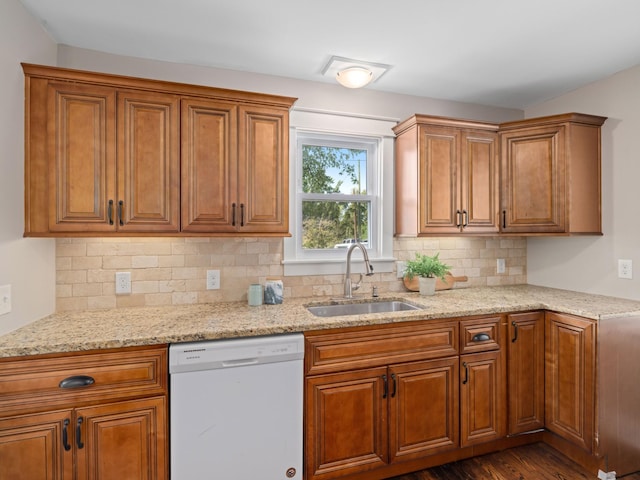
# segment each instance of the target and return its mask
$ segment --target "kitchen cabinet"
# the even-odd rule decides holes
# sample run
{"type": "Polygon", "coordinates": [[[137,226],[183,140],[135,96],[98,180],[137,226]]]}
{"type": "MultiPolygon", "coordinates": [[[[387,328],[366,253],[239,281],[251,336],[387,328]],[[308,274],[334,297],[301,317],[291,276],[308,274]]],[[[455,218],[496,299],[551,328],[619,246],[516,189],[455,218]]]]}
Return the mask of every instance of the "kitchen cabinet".
{"type": "Polygon", "coordinates": [[[64,354],[2,359],[0,371],[0,455],[0,478],[27,480],[35,478],[68,479],[98,479],[125,478],[150,480],[167,478],[167,369],[166,346],[159,346],[77,354],[64,354]]]}
{"type": "Polygon", "coordinates": [[[288,235],[288,112],[295,99],[261,94],[23,64],[26,94],[25,169],[25,236],[132,235],[288,235]]]}
{"type": "MultiPolygon", "coordinates": [[[[47,150],[49,187],[48,229],[53,232],[177,232],[179,228],[179,146],[177,142],[177,129],[179,114],[176,96],[121,90],[107,87],[58,81],[47,83],[47,138],[51,147],[47,150]]],[[[41,87],[45,82],[36,82],[41,87]]]]}
{"type": "Polygon", "coordinates": [[[252,233],[288,233],[288,204],[286,191],[288,187],[288,167],[282,160],[286,158],[288,131],[288,110],[276,110],[272,108],[243,106],[236,103],[199,99],[183,99],[182,104],[182,168],[182,200],[183,232],[252,233]]]}
{"type": "Polygon", "coordinates": [[[305,404],[305,479],[329,479],[378,470],[392,464],[456,448],[458,444],[457,374],[458,370],[457,322],[437,322],[399,326],[390,325],[360,329],[340,333],[312,332],[306,335],[305,361],[306,369],[305,404]]]}
{"type": "Polygon", "coordinates": [[[544,312],[526,312],[507,315],[507,320],[509,332],[507,346],[508,356],[507,360],[508,370],[508,434],[513,435],[538,430],[544,428],[544,393],[545,355],[544,312]]]}
{"type": "Polygon", "coordinates": [[[460,390],[460,445],[464,447],[499,439],[506,435],[506,384],[504,370],[504,360],[501,350],[503,325],[501,316],[461,321],[460,390]]]}
{"type": "Polygon", "coordinates": [[[439,458],[448,461],[470,455],[477,446],[499,441],[506,436],[506,401],[505,354],[502,344],[507,326],[502,315],[443,320],[430,320],[400,325],[387,325],[306,333],[305,363],[306,379],[305,402],[305,431],[306,479],[356,478],[366,473],[367,478],[383,478],[419,469],[439,458]]]}
{"type": "Polygon", "coordinates": [[[588,452],[594,452],[595,424],[595,369],[596,363],[595,322],[581,317],[547,311],[545,321],[545,428],[588,452]]]}
{"type": "Polygon", "coordinates": [[[607,118],[596,116],[572,113],[500,124],[501,154],[501,232],[524,234],[601,234],[601,188],[600,127],[607,118]]]}
{"type": "Polygon", "coordinates": [[[489,234],[498,232],[499,187],[498,126],[494,124],[420,115],[414,115],[394,128],[396,135],[396,236],[411,235],[476,233],[489,234]]]}

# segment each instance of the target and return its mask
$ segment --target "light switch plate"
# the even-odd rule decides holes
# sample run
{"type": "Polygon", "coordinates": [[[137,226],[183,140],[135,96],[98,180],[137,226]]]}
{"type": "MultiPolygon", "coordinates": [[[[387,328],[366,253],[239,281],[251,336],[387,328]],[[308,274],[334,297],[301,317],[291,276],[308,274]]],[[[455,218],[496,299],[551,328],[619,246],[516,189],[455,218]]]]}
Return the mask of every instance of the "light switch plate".
{"type": "Polygon", "coordinates": [[[11,294],[11,285],[4,285],[0,287],[0,315],[9,313],[12,309],[11,294]]]}

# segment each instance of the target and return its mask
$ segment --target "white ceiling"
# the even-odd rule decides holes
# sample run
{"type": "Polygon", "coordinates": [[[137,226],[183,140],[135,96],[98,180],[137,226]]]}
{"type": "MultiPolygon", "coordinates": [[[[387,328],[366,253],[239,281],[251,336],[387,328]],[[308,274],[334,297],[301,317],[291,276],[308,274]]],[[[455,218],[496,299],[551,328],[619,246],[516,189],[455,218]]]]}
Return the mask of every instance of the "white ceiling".
{"type": "Polygon", "coordinates": [[[390,92],[522,109],[633,66],[640,64],[640,0],[193,0],[21,0],[58,43],[116,54],[274,75],[321,82],[335,82],[321,71],[332,55],[391,65],[392,69],[367,88],[390,92]]]}

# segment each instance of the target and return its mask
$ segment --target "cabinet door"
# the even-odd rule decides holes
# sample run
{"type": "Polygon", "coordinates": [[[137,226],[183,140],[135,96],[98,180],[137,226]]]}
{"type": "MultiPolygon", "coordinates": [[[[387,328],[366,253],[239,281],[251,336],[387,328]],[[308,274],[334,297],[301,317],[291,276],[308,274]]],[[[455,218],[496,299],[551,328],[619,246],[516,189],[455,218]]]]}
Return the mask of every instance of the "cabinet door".
{"type": "Polygon", "coordinates": [[[72,412],[67,410],[5,418],[0,420],[0,479],[23,480],[33,480],[37,479],[56,480],[73,479],[73,451],[71,447],[73,436],[70,425],[72,412]],[[65,446],[69,447],[68,451],[65,446]]]}
{"type": "Polygon", "coordinates": [[[519,232],[542,233],[565,232],[565,128],[562,124],[548,127],[517,129],[501,133],[502,145],[502,232],[519,232]]]}
{"type": "Polygon", "coordinates": [[[458,446],[459,417],[458,404],[458,366],[459,360],[457,356],[445,359],[389,366],[389,427],[390,461],[418,458],[452,449],[458,446]]]}
{"type": "Polygon", "coordinates": [[[200,99],[183,99],[181,105],[182,141],[181,160],[182,230],[202,232],[236,232],[236,227],[233,223],[232,203],[237,201],[237,106],[233,103],[200,99]]]}
{"type": "Polygon", "coordinates": [[[545,404],[545,424],[547,429],[589,451],[593,449],[595,406],[595,326],[593,321],[570,315],[548,312],[546,316],[546,327],[545,404]]]}
{"type": "Polygon", "coordinates": [[[278,110],[262,107],[241,106],[239,110],[240,123],[239,128],[237,221],[239,231],[249,233],[288,233],[288,193],[289,189],[288,170],[288,140],[289,118],[288,110],[278,110]]]}
{"type": "Polygon", "coordinates": [[[47,128],[49,164],[49,230],[53,232],[107,232],[115,230],[113,204],[109,208],[109,200],[114,200],[116,195],[115,158],[116,153],[115,120],[115,89],[69,83],[50,83],[48,87],[47,128]]]}
{"type": "Polygon", "coordinates": [[[382,367],[343,373],[310,377],[306,379],[305,406],[306,423],[305,442],[306,459],[305,464],[305,479],[325,479],[336,478],[349,474],[370,470],[388,464],[387,401],[385,397],[385,380],[388,368],[382,367]]]}
{"type": "Polygon", "coordinates": [[[179,96],[162,93],[131,91],[118,91],[118,181],[117,222],[118,230],[129,232],[178,232],[180,227],[180,193],[179,96]]]}
{"type": "Polygon", "coordinates": [[[426,126],[419,126],[419,133],[420,190],[419,195],[420,233],[459,233],[461,220],[458,212],[460,203],[458,183],[459,169],[459,154],[460,130],[453,128],[426,126]]]}
{"type": "Polygon", "coordinates": [[[486,233],[499,232],[499,198],[498,137],[496,133],[478,132],[467,131],[462,134],[461,141],[461,204],[462,220],[463,232],[476,233],[486,233]]]}
{"type": "Polygon", "coordinates": [[[461,366],[460,371],[461,386],[460,390],[461,446],[463,447],[498,439],[504,437],[506,433],[505,391],[505,381],[501,361],[501,355],[499,351],[464,355],[460,357],[461,366]]]}
{"type": "Polygon", "coordinates": [[[510,314],[508,318],[509,337],[508,348],[508,394],[509,412],[508,433],[512,435],[544,428],[544,312],[531,312],[530,313],[510,314]]]}
{"type": "Polygon", "coordinates": [[[108,480],[122,478],[133,480],[154,480],[167,478],[167,440],[166,401],[165,397],[156,397],[148,399],[109,404],[75,410],[74,427],[76,431],[75,446],[77,453],[77,480],[108,480]]]}

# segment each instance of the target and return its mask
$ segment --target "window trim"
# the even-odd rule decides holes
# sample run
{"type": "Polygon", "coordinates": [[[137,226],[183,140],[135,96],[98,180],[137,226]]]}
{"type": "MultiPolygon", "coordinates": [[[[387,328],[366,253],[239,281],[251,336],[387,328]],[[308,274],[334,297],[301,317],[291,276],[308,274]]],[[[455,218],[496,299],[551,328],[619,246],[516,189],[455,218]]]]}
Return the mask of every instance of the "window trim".
{"type": "MultiPolygon", "coordinates": [[[[308,109],[294,108],[290,116],[290,194],[290,225],[292,236],[284,239],[283,263],[285,276],[300,275],[320,275],[344,273],[346,251],[341,249],[334,253],[323,250],[314,252],[301,252],[296,240],[301,234],[302,211],[297,207],[301,199],[301,167],[298,163],[299,135],[305,138],[341,138],[348,142],[377,144],[376,165],[368,175],[374,176],[369,184],[376,193],[374,197],[377,203],[371,210],[370,229],[372,238],[368,239],[372,248],[368,249],[369,257],[377,273],[392,272],[395,265],[393,254],[393,218],[394,210],[393,183],[393,147],[394,137],[392,127],[397,124],[397,120],[352,115],[308,109]],[[377,208],[378,215],[374,215],[374,208],[377,208]]],[[[360,263],[360,255],[354,255],[353,262],[360,263]]],[[[351,200],[355,199],[353,195],[344,195],[351,200]]]]}

